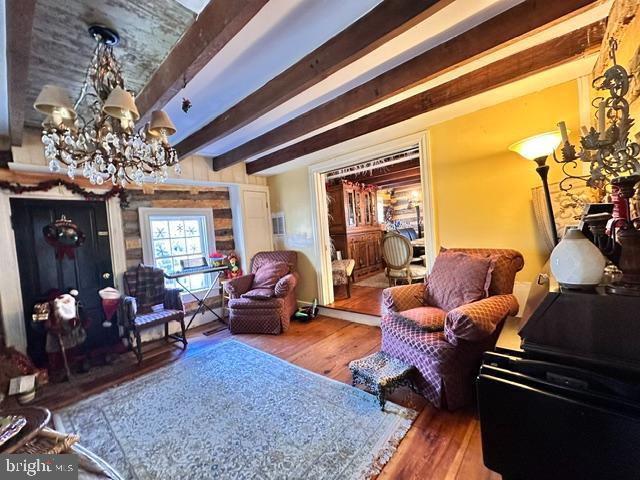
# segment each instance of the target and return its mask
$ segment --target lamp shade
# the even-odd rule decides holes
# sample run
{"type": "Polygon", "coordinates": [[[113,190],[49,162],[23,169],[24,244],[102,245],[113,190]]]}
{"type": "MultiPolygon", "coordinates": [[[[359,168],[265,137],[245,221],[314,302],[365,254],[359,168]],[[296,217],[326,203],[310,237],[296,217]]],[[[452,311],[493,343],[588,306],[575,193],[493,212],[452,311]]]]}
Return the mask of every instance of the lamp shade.
{"type": "Polygon", "coordinates": [[[61,87],[54,85],[45,85],[34,102],[34,108],[39,111],[48,115],[58,115],[63,119],[73,119],[77,116],[67,90],[61,87]]]}
{"type": "Polygon", "coordinates": [[[552,154],[556,148],[560,145],[562,138],[560,131],[552,131],[530,137],[515,143],[509,146],[509,150],[513,151],[529,160],[534,160],[541,157],[546,157],[552,154]]]}
{"type": "Polygon", "coordinates": [[[168,115],[163,110],[157,110],[152,112],[150,124],[148,129],[151,134],[156,136],[161,134],[161,132],[164,128],[167,136],[170,136],[177,132],[175,126],[168,115]]]}
{"type": "Polygon", "coordinates": [[[116,87],[111,92],[105,101],[103,107],[103,111],[107,114],[115,118],[122,120],[133,121],[137,121],[140,117],[139,113],[136,106],[133,98],[130,93],[120,87],[116,87]]]}

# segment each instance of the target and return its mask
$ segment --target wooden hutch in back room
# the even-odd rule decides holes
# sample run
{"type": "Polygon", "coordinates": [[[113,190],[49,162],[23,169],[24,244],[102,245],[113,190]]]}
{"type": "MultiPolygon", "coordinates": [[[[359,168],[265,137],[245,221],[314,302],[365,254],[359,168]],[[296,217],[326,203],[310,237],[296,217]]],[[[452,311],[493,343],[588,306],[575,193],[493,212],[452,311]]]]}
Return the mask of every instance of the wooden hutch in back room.
{"type": "Polygon", "coordinates": [[[377,220],[377,187],[375,186],[338,180],[337,183],[327,185],[329,220],[329,231],[335,251],[341,251],[343,258],[351,258],[355,260],[355,265],[353,275],[355,281],[384,270],[382,255],[382,232],[377,220]]]}

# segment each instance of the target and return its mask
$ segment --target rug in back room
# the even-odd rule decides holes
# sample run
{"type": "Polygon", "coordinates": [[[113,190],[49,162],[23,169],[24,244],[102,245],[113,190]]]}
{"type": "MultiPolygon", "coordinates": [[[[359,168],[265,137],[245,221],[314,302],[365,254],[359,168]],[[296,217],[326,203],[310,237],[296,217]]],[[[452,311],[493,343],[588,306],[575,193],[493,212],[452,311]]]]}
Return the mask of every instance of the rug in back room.
{"type": "Polygon", "coordinates": [[[126,478],[141,480],[170,478],[175,479],[358,479],[375,475],[389,459],[415,419],[415,411],[388,402],[382,413],[374,396],[348,385],[318,375],[236,341],[230,340],[56,412],[56,426],[66,431],[79,433],[83,444],[112,464],[126,478]]]}
{"type": "Polygon", "coordinates": [[[363,287],[371,287],[384,289],[389,287],[389,281],[386,276],[385,272],[380,272],[373,275],[365,278],[354,284],[355,285],[363,287]]]}

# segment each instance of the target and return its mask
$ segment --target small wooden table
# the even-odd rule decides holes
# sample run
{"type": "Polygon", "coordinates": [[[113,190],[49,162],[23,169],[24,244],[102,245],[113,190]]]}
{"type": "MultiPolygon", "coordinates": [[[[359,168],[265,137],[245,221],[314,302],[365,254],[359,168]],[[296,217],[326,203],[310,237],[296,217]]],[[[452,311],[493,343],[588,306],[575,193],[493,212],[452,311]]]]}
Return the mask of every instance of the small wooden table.
{"type": "Polygon", "coordinates": [[[383,410],[386,402],[386,396],[398,387],[403,386],[413,387],[410,377],[416,368],[384,352],[377,352],[364,358],[350,362],[349,367],[352,373],[352,385],[355,386],[358,384],[363,385],[372,393],[376,395],[380,404],[381,410],[383,410]]]}

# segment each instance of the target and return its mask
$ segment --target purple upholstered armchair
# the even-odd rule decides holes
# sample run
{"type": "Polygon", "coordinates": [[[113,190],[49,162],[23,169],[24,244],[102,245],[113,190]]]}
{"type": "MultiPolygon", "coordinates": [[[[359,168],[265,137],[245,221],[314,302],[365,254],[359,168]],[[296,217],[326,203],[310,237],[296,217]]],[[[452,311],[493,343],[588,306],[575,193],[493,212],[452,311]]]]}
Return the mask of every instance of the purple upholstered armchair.
{"type": "MultiPolygon", "coordinates": [[[[383,294],[383,315],[381,320],[382,340],[382,351],[415,366],[417,370],[416,385],[421,393],[436,406],[453,410],[472,402],[474,378],[477,374],[483,352],[493,348],[506,317],[518,313],[518,302],[512,293],[516,274],[524,265],[523,257],[518,251],[505,249],[448,249],[449,252],[460,252],[475,256],[495,258],[487,297],[446,311],[424,301],[425,294],[438,288],[430,278],[424,282],[384,289],[383,294]]],[[[456,281],[456,271],[451,273],[456,281]]]]}
{"type": "Polygon", "coordinates": [[[298,275],[296,271],[297,261],[297,253],[293,251],[259,252],[253,257],[250,274],[232,280],[225,284],[225,289],[230,297],[228,305],[229,311],[229,328],[232,333],[259,333],[278,334],[287,330],[289,326],[290,319],[296,311],[297,305],[295,288],[298,282],[298,275]],[[266,270],[273,286],[267,281],[268,286],[264,289],[264,274],[266,270]]]}

